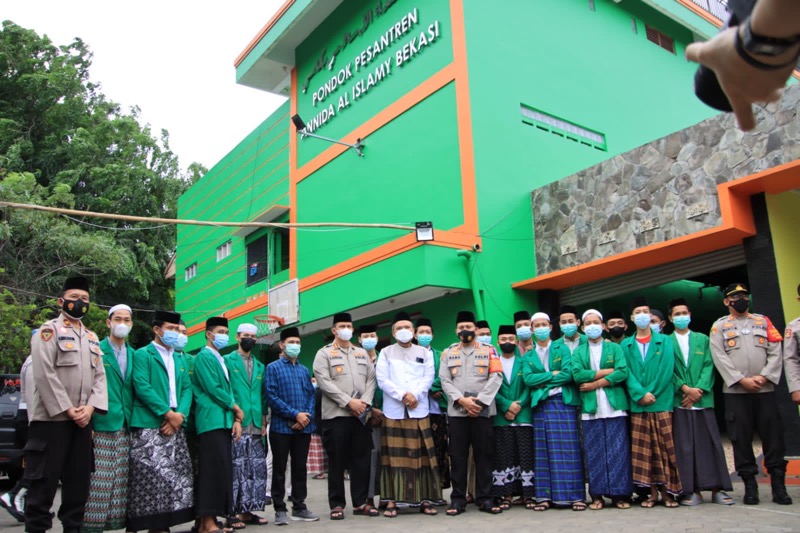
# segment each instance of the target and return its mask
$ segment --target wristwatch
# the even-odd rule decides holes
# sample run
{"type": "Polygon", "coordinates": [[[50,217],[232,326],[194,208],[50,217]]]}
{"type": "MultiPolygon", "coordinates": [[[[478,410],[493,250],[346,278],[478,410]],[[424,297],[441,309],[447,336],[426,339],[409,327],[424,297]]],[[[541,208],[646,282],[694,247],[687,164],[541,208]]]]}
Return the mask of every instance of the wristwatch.
{"type": "Polygon", "coordinates": [[[800,43],[800,34],[789,38],[780,38],[770,37],[756,34],[752,32],[750,16],[748,17],[743,25],[742,38],[742,45],[745,50],[752,54],[775,57],[783,54],[788,51],[793,47],[800,43]]]}
{"type": "Polygon", "coordinates": [[[741,58],[753,67],[763,70],[780,70],[791,64],[796,64],[797,57],[786,63],[778,65],[765,63],[754,58],[753,55],[768,57],[777,57],[787,52],[800,43],[800,34],[789,38],[778,38],[759,35],[752,32],[750,17],[748,17],[741,26],[741,31],[737,29],[735,41],[735,48],[741,58]]]}

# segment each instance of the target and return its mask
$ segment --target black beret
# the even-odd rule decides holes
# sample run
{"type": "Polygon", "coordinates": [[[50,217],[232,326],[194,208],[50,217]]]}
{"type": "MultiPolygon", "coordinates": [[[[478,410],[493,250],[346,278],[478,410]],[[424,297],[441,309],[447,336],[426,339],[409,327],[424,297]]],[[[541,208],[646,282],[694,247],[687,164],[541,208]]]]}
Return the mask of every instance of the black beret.
{"type": "Polygon", "coordinates": [[[606,316],[606,321],[613,319],[624,319],[626,318],[622,311],[618,310],[611,310],[606,316]]]}
{"type": "Polygon", "coordinates": [[[181,320],[181,315],[177,313],[169,311],[156,310],[154,314],[154,322],[164,322],[176,324],[180,324],[181,320]]]}
{"type": "Polygon", "coordinates": [[[300,336],[299,329],[296,327],[290,327],[285,329],[280,332],[280,340],[283,341],[291,337],[295,337],[299,338],[300,336]]]}
{"type": "Polygon", "coordinates": [[[723,292],[726,298],[735,294],[750,294],[750,291],[746,284],[742,283],[734,283],[725,288],[723,292]]]}
{"type": "Polygon", "coordinates": [[[507,335],[511,334],[516,335],[516,328],[512,325],[502,325],[500,326],[499,327],[498,336],[501,335],[507,335]]]}
{"type": "Polygon", "coordinates": [[[486,328],[490,329],[490,326],[488,322],[489,321],[483,320],[476,322],[476,328],[486,328]]]}
{"type": "Polygon", "coordinates": [[[411,321],[411,317],[410,316],[407,312],[403,311],[398,311],[395,315],[392,321],[392,325],[400,321],[411,321]]]}
{"type": "Polygon", "coordinates": [[[375,333],[377,330],[377,326],[374,324],[365,324],[360,326],[358,331],[360,336],[360,334],[371,333],[375,333]]]}
{"type": "Polygon", "coordinates": [[[83,291],[89,292],[89,284],[87,279],[81,276],[75,276],[66,279],[63,284],[62,293],[72,289],[84,290],[83,291]]]}
{"type": "Polygon", "coordinates": [[[470,311],[459,311],[456,320],[456,324],[466,322],[472,322],[474,325],[475,321],[476,323],[474,314],[470,311]]]}
{"type": "Polygon", "coordinates": [[[631,302],[631,310],[641,307],[645,306],[649,307],[648,301],[647,301],[646,297],[642,296],[636,296],[631,302]]]}
{"type": "Polygon", "coordinates": [[[427,326],[432,328],[432,323],[430,319],[423,317],[422,317],[417,320],[416,324],[416,328],[418,328],[422,326],[427,326]]]}
{"type": "Polygon", "coordinates": [[[671,314],[674,307],[684,305],[688,307],[688,305],[684,298],[677,298],[672,300],[671,300],[668,305],[669,313],[671,314]]]}
{"type": "Polygon", "coordinates": [[[563,305],[560,310],[559,315],[566,314],[572,314],[576,316],[577,317],[579,316],[577,310],[577,308],[571,305],[563,305]]]}
{"type": "Polygon", "coordinates": [[[337,323],[346,322],[352,322],[352,318],[350,313],[344,312],[340,312],[342,313],[336,313],[333,317],[333,325],[336,325],[337,323]]]}
{"type": "Polygon", "coordinates": [[[206,322],[206,331],[213,329],[214,327],[221,326],[228,327],[228,319],[224,317],[215,316],[217,317],[210,317],[206,322]]]}
{"type": "Polygon", "coordinates": [[[522,320],[530,320],[531,318],[531,314],[530,312],[526,310],[521,310],[523,311],[518,311],[514,314],[513,318],[515,323],[522,320]]]}

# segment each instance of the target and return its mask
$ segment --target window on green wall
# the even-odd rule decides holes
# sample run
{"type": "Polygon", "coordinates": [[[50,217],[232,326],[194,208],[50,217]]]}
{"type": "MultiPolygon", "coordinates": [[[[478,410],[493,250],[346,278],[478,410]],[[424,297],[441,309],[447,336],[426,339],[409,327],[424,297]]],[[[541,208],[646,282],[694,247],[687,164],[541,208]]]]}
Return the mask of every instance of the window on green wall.
{"type": "Polygon", "coordinates": [[[268,233],[263,233],[253,238],[246,243],[246,254],[247,258],[246,271],[246,285],[249,286],[266,279],[268,271],[267,250],[267,245],[268,233]]]}
{"type": "Polygon", "coordinates": [[[274,243],[272,257],[273,270],[271,271],[275,274],[287,270],[289,266],[290,249],[289,230],[286,228],[277,228],[274,232],[274,243]]]}

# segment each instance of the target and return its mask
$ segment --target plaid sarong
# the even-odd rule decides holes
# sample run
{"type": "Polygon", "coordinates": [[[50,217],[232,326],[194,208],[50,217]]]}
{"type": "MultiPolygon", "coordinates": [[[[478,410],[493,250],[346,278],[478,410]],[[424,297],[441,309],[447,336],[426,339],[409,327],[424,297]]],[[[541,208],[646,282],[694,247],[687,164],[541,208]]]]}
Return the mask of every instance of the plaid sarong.
{"type": "Polygon", "coordinates": [[[438,465],[429,418],[395,420],[387,418],[382,423],[381,450],[380,491],[381,498],[385,500],[408,503],[419,503],[423,501],[439,501],[443,496],[438,471],[438,465]]]}
{"type": "Polygon", "coordinates": [[[124,528],[126,522],[129,460],[129,437],[125,429],[114,432],[105,432],[97,431],[93,433],[93,442],[95,461],[95,469],[91,476],[89,496],[86,503],[84,519],[81,531],[91,533],[124,528]]]}
{"type": "Polygon", "coordinates": [[[594,497],[604,496],[615,498],[629,498],[633,491],[631,468],[631,452],[626,417],[621,417],[590,420],[584,420],[582,424],[584,439],[585,460],[589,483],[589,493],[594,497]]]}
{"type": "Polygon", "coordinates": [[[631,428],[632,472],[634,484],[641,487],[664,486],[671,495],[679,495],[681,491],[681,483],[677,467],[677,462],[673,437],[671,412],[656,412],[652,413],[630,413],[631,428]]]}
{"type": "Polygon", "coordinates": [[[556,505],[568,505],[585,500],[585,481],[578,423],[577,407],[565,405],[561,393],[548,398],[535,408],[533,414],[534,442],[535,450],[534,459],[535,497],[538,502],[550,501],[556,505]]]}
{"type": "Polygon", "coordinates": [[[321,437],[317,433],[312,433],[310,443],[307,464],[307,468],[308,474],[315,475],[326,473],[328,469],[328,461],[327,454],[322,443],[321,437]]]}

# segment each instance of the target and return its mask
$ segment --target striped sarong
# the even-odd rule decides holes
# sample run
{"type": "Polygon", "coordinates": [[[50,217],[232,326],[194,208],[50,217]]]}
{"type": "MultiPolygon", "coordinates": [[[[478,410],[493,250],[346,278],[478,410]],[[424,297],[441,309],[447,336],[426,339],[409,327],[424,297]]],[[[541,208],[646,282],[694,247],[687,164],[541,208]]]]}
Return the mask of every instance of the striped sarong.
{"type": "Polygon", "coordinates": [[[328,458],[322,443],[321,437],[316,433],[312,433],[311,437],[307,463],[307,468],[308,474],[315,475],[326,473],[328,468],[328,458]]]}
{"type": "Polygon", "coordinates": [[[606,496],[615,499],[629,498],[633,491],[631,468],[631,451],[626,417],[609,418],[590,420],[583,420],[582,424],[584,440],[584,452],[589,484],[589,493],[594,497],[606,496]]]}
{"type": "Polygon", "coordinates": [[[631,431],[631,445],[632,475],[634,484],[641,487],[662,486],[671,494],[677,497],[681,492],[681,483],[678,471],[672,428],[672,412],[659,412],[647,413],[630,413],[631,431]]]}
{"type": "Polygon", "coordinates": [[[80,531],[90,533],[121,529],[125,527],[127,508],[128,474],[130,441],[125,429],[114,432],[94,432],[93,439],[95,462],[95,469],[91,476],[89,495],[86,503],[84,520],[80,531]]]}
{"type": "Polygon", "coordinates": [[[537,502],[549,501],[556,505],[570,505],[585,499],[585,481],[578,423],[577,407],[565,405],[561,393],[547,398],[535,408],[533,413],[534,445],[535,452],[534,458],[535,496],[537,502]]]}
{"type": "Polygon", "coordinates": [[[383,500],[408,503],[419,503],[425,501],[437,501],[442,498],[442,494],[435,448],[429,418],[394,420],[385,418],[382,425],[381,450],[380,493],[383,500]]]}

